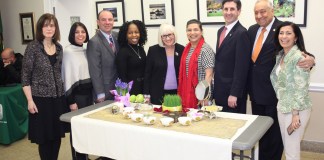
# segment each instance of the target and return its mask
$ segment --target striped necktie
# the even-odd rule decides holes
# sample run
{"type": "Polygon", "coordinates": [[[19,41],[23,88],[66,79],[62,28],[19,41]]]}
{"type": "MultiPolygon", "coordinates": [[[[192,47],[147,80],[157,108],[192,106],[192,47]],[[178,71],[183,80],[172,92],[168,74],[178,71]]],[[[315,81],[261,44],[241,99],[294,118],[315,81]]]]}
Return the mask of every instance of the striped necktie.
{"type": "Polygon", "coordinates": [[[113,38],[110,34],[109,36],[109,44],[114,53],[115,53],[116,50],[115,49],[114,40],[113,42],[113,38]]]}

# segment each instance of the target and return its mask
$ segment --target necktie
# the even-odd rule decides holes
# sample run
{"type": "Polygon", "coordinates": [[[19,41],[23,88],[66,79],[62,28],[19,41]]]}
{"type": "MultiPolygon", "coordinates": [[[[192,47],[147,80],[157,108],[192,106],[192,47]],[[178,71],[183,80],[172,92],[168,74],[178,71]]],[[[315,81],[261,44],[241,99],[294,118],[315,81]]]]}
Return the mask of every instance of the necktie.
{"type": "Polygon", "coordinates": [[[224,40],[227,28],[225,26],[224,28],[220,35],[219,42],[219,46],[218,47],[222,44],[223,40],[224,40]]]}
{"type": "Polygon", "coordinates": [[[110,34],[109,37],[109,44],[115,54],[115,47],[112,36],[110,34]]]}
{"type": "Polygon", "coordinates": [[[262,46],[263,39],[264,37],[264,33],[266,30],[266,28],[263,28],[258,38],[253,51],[252,58],[253,62],[255,62],[261,50],[262,46]]]}

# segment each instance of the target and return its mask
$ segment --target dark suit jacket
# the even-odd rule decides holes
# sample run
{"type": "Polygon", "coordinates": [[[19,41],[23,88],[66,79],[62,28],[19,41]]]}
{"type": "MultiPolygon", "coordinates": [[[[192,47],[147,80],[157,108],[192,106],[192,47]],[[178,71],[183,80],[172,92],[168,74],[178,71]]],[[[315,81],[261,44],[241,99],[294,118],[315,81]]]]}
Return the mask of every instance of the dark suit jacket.
{"type": "MultiPolygon", "coordinates": [[[[276,62],[275,56],[275,52],[276,48],[274,42],[274,36],[276,27],[282,23],[282,22],[275,18],[274,22],[264,43],[262,47],[258,57],[255,63],[251,60],[249,72],[248,86],[248,90],[250,97],[251,101],[253,101],[258,104],[265,105],[277,105],[277,100],[276,95],[270,80],[270,74],[276,62]]],[[[257,24],[251,26],[248,30],[249,37],[251,44],[251,50],[250,54],[252,54],[253,46],[256,39],[256,35],[258,30],[260,26],[257,24]]]]}
{"type": "MultiPolygon", "coordinates": [[[[106,99],[113,99],[113,97],[110,93],[109,90],[111,90],[115,88],[115,82],[117,78],[117,71],[115,61],[116,54],[115,54],[110,46],[108,41],[101,32],[99,29],[96,34],[90,39],[87,45],[87,52],[86,50],[89,68],[89,71],[93,86],[96,96],[101,93],[105,93],[106,99]]],[[[113,39],[115,43],[116,53],[118,52],[119,48],[117,41],[117,32],[112,32],[113,39]]]]}
{"type": "MultiPolygon", "coordinates": [[[[147,58],[145,73],[144,84],[144,94],[150,94],[151,98],[151,102],[154,104],[161,104],[163,95],[164,95],[164,86],[167,70],[167,57],[166,55],[165,48],[161,47],[158,45],[154,45],[149,48],[147,58]]],[[[185,47],[179,44],[175,44],[174,65],[176,73],[177,81],[178,79],[180,62],[182,53],[185,47]]]]}
{"type": "Polygon", "coordinates": [[[227,106],[228,100],[229,95],[235,96],[239,99],[242,98],[245,102],[246,98],[246,84],[250,59],[250,45],[246,28],[244,28],[238,21],[227,35],[219,47],[219,41],[220,35],[224,27],[223,27],[218,30],[217,43],[216,54],[215,58],[214,77],[214,99],[218,105],[227,106]]]}
{"type": "Polygon", "coordinates": [[[7,84],[17,83],[21,83],[21,78],[22,62],[23,56],[19,53],[15,53],[15,57],[16,59],[15,63],[10,64],[5,67],[4,66],[3,72],[4,70],[4,83],[7,84]]]}

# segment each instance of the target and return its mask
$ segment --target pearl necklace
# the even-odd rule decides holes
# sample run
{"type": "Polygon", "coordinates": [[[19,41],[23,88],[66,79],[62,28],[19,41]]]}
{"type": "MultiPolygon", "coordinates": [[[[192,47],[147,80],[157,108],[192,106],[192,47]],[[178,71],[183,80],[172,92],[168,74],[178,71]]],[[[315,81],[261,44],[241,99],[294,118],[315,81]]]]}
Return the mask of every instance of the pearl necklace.
{"type": "Polygon", "coordinates": [[[137,53],[129,43],[128,45],[138,57],[140,60],[141,58],[141,57],[139,53],[139,49],[137,45],[137,53]]]}

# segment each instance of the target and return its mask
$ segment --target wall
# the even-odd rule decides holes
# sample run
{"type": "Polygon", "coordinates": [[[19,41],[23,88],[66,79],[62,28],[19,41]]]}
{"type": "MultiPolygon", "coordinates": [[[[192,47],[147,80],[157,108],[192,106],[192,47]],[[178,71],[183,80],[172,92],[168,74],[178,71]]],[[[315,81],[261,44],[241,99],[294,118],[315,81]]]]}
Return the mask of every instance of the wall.
{"type": "MultiPolygon", "coordinates": [[[[4,40],[6,47],[12,47],[18,52],[24,53],[26,45],[21,45],[21,35],[19,23],[19,13],[26,12],[34,12],[36,21],[41,14],[45,12],[53,13],[52,6],[55,6],[55,12],[59,22],[61,33],[61,42],[64,47],[68,44],[67,38],[70,26],[70,16],[80,16],[82,21],[87,27],[89,31],[90,37],[94,35],[96,27],[96,21],[95,4],[96,0],[80,0],[76,1],[68,0],[31,0],[27,1],[13,0],[0,0],[0,7],[2,15],[2,20],[4,31],[4,40]]],[[[308,51],[316,56],[316,67],[312,70],[311,81],[312,82],[311,91],[322,91],[320,92],[312,92],[311,97],[313,101],[313,107],[312,116],[305,134],[304,140],[324,142],[324,125],[317,125],[324,120],[322,115],[323,111],[324,81],[324,76],[320,76],[324,71],[324,49],[321,45],[320,36],[324,35],[324,24],[319,22],[320,16],[318,13],[324,5],[324,1],[308,1],[307,22],[307,27],[302,28],[302,30],[308,51]]],[[[196,4],[197,0],[174,0],[174,11],[176,27],[176,30],[178,34],[178,42],[184,45],[188,42],[186,36],[185,29],[186,22],[190,19],[197,18],[197,9],[196,4]]],[[[253,12],[254,1],[248,0],[242,0],[242,10],[240,18],[240,22],[246,27],[247,27],[255,23],[253,12]]],[[[125,0],[125,10],[126,20],[142,19],[141,12],[141,0],[125,0]]],[[[204,35],[206,40],[211,46],[215,46],[216,42],[216,36],[217,30],[222,26],[216,25],[204,25],[204,35]]],[[[145,46],[146,51],[150,45],[157,44],[157,27],[148,27],[148,38],[149,40],[145,46]]]]}
{"type": "Polygon", "coordinates": [[[44,4],[43,0],[30,0],[26,1],[16,0],[0,0],[0,7],[2,19],[4,42],[5,47],[9,47],[14,49],[15,52],[19,52],[23,54],[25,50],[26,46],[26,44],[22,44],[22,39],[20,23],[19,18],[19,13],[33,12],[34,14],[34,22],[36,25],[37,20],[44,12],[44,4]]]}

